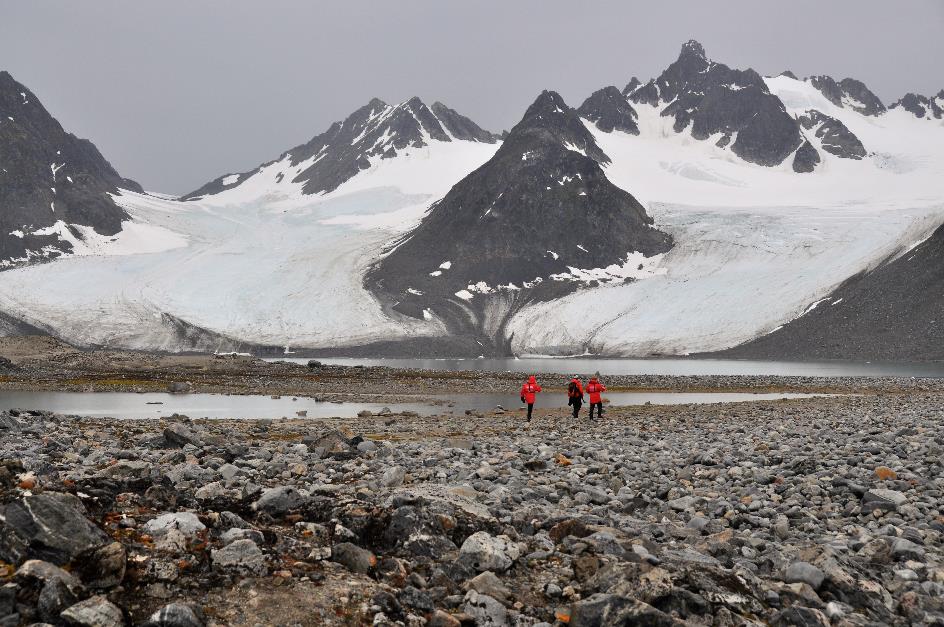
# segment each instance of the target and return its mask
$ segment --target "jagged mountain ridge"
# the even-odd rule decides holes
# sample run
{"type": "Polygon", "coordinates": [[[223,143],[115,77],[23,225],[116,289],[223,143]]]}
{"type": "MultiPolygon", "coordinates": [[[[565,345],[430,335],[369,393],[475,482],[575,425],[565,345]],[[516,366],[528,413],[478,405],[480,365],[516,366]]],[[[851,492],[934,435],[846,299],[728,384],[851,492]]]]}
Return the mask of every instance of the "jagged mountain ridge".
{"type": "Polygon", "coordinates": [[[0,270],[28,262],[52,259],[71,252],[86,241],[106,239],[120,232],[129,215],[113,201],[109,194],[121,188],[142,191],[138,184],[120,176],[92,143],[66,132],[32,92],[3,70],[0,74],[0,270]]]}
{"type": "MultiPolygon", "coordinates": [[[[765,79],[753,70],[736,70],[708,58],[701,44],[693,40],[683,45],[679,57],[658,77],[643,84],[634,76],[621,92],[630,109],[621,113],[610,88],[595,92],[580,109],[581,115],[608,133],[616,127],[615,121],[625,120],[623,132],[638,133],[636,110],[632,105],[656,107],[662,116],[674,119],[673,130],[677,133],[687,133],[699,140],[713,139],[719,147],[729,149],[737,156],[751,163],[768,166],[789,162],[796,173],[813,172],[822,161],[820,149],[836,157],[860,160],[868,155],[868,149],[858,137],[840,121],[814,108],[793,115],[775,93],[771,93],[765,79]]],[[[834,105],[870,117],[881,117],[888,111],[879,98],[861,81],[851,78],[836,80],[829,76],[819,75],[804,79],[834,105]]],[[[938,98],[928,98],[912,94],[888,108],[902,106],[917,116],[940,117],[944,104],[944,90],[938,98]]],[[[786,71],[779,75],[800,81],[794,73],[786,71]]]]}
{"type": "MultiPolygon", "coordinates": [[[[318,157],[324,145],[316,145],[293,167],[291,157],[272,163],[216,193],[186,203],[150,195],[123,194],[116,199],[134,218],[171,228],[189,240],[187,246],[126,262],[106,257],[112,252],[6,273],[0,279],[0,309],[16,320],[90,346],[105,344],[172,350],[198,346],[189,335],[167,331],[167,319],[254,346],[291,345],[293,349],[421,354],[439,345],[439,356],[505,353],[638,355],[698,352],[736,345],[796,316],[812,301],[888,253],[886,248],[918,240],[937,185],[930,176],[940,169],[938,129],[904,110],[869,116],[844,103],[837,105],[809,82],[785,76],[764,79],[767,88],[799,125],[800,148],[776,167],[744,161],[729,149],[714,145],[725,133],[700,141],[691,134],[693,122],[678,132],[675,115],[660,116],[668,102],[653,106],[615,97],[615,87],[596,91],[580,106],[580,119],[570,140],[575,156],[587,151],[612,185],[642,200],[660,230],[673,234],[674,246],[655,263],[641,253],[640,264],[583,265],[593,247],[576,239],[568,250],[548,247],[539,263],[558,263],[546,273],[563,275],[560,280],[504,282],[505,269],[528,270],[530,261],[505,263],[492,284],[475,275],[449,277],[456,259],[434,259],[431,272],[445,279],[436,290],[378,299],[362,285],[367,267],[411,229],[422,226],[451,189],[494,157],[502,143],[461,139],[460,125],[438,106],[427,107],[450,141],[439,140],[425,113],[403,112],[406,128],[420,127],[419,142],[408,141],[384,159],[395,138],[382,130],[365,142],[367,119],[384,113],[370,109],[350,136],[369,164],[329,192],[303,193],[308,180],[292,181],[318,157]],[[794,162],[816,172],[815,176],[793,175],[794,162]]],[[[569,181],[525,192],[554,209],[569,181]]],[[[527,221],[533,243],[561,225],[551,218],[527,221]]],[[[517,162],[508,161],[497,176],[528,182],[517,162]]],[[[340,144],[327,148],[321,161],[343,155],[340,144]]],[[[642,86],[636,79],[627,85],[629,95],[642,86]]],[[[8,323],[0,332],[17,332],[8,323]]]]}
{"type": "Polygon", "coordinates": [[[485,334],[483,340],[500,343],[504,338],[487,334],[485,310],[497,300],[502,302],[504,317],[529,299],[548,298],[574,290],[593,273],[596,281],[625,280],[635,272],[642,274],[649,259],[671,248],[671,237],[655,229],[643,206],[632,195],[610,183],[600,166],[610,162],[578,117],[556,92],[544,91],[529,108],[520,122],[512,129],[492,159],[455,185],[445,197],[433,205],[422,223],[367,272],[365,284],[396,311],[414,317],[442,317],[453,326],[465,326],[470,317],[475,321],[471,332],[485,334]],[[615,268],[631,264],[627,276],[615,268]],[[603,269],[612,266],[609,278],[603,269]]]}
{"type": "Polygon", "coordinates": [[[336,122],[326,131],[307,142],[284,153],[276,161],[268,162],[250,172],[224,175],[183,196],[181,200],[193,200],[237,187],[266,167],[277,163],[285,166],[275,180],[302,185],[302,193],[309,195],[330,192],[371,165],[371,159],[392,159],[406,149],[424,147],[431,141],[449,142],[458,141],[496,143],[500,137],[485,130],[466,117],[438,102],[428,108],[417,96],[407,101],[394,106],[375,98],[340,122],[336,122]]]}
{"type": "Polygon", "coordinates": [[[891,109],[901,108],[918,118],[930,120],[938,120],[944,118],[944,88],[936,96],[928,97],[919,94],[909,93],[888,107],[891,109]]]}
{"type": "Polygon", "coordinates": [[[661,115],[674,118],[674,130],[681,133],[691,127],[691,135],[700,141],[719,134],[718,144],[724,146],[730,144],[732,152],[748,162],[769,166],[780,164],[794,153],[803,141],[797,121],[790,116],[778,98],[770,93],[762,77],[753,70],[736,70],[708,59],[700,42],[690,41],[683,45],[679,57],[659,77],[639,86],[627,95],[633,103],[662,107],[661,115]]]}
{"type": "Polygon", "coordinates": [[[886,108],[878,97],[860,81],[850,78],[845,78],[837,82],[832,77],[823,75],[809,77],[807,80],[815,87],[829,100],[837,106],[850,108],[863,115],[872,116],[879,116],[885,112],[886,108]]]}

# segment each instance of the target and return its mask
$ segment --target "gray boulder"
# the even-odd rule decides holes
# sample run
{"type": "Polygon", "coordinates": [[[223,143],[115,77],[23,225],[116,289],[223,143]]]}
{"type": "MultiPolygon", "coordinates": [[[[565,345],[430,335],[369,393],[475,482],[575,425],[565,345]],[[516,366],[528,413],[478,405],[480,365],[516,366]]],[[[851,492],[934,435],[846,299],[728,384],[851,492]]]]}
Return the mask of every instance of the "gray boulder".
{"type": "Polygon", "coordinates": [[[343,542],[332,547],[332,552],[331,561],[341,564],[353,572],[363,574],[369,573],[376,565],[377,561],[375,556],[369,551],[348,542],[343,542]]]}
{"type": "Polygon", "coordinates": [[[282,515],[307,503],[309,499],[309,495],[291,486],[280,486],[273,488],[267,489],[257,501],[253,503],[252,508],[256,511],[263,512],[275,516],[282,515]]]}
{"type": "Polygon", "coordinates": [[[112,603],[105,596],[95,596],[71,606],[61,613],[61,618],[69,624],[79,627],[123,627],[126,623],[122,610],[112,603]]]}
{"type": "Polygon", "coordinates": [[[0,560],[17,563],[26,558],[42,559],[58,565],[67,564],[82,552],[105,545],[109,539],[105,533],[86,518],[85,508],[79,499],[69,494],[46,492],[41,494],[26,496],[5,506],[0,512],[0,530],[4,538],[0,541],[0,560]]]}
{"type": "Polygon", "coordinates": [[[143,627],[203,627],[203,622],[189,605],[181,603],[171,603],[153,613],[143,627]]]}
{"type": "Polygon", "coordinates": [[[825,574],[821,569],[806,562],[798,562],[791,563],[785,572],[784,579],[787,583],[806,583],[815,590],[819,589],[825,578],[825,574]]]}
{"type": "Polygon", "coordinates": [[[508,569],[520,555],[519,548],[505,535],[495,537],[484,531],[480,531],[473,534],[467,538],[460,548],[459,561],[480,572],[487,571],[502,572],[508,569]]]}
{"type": "Polygon", "coordinates": [[[215,569],[233,571],[245,576],[263,576],[266,571],[265,559],[263,553],[253,541],[248,539],[237,540],[222,548],[211,551],[211,560],[215,569]]]}
{"type": "Polygon", "coordinates": [[[164,514],[150,521],[144,525],[144,529],[150,534],[156,536],[166,535],[172,529],[178,530],[187,537],[191,537],[206,529],[205,526],[193,512],[177,512],[164,514]]]}
{"type": "Polygon", "coordinates": [[[507,611],[505,607],[495,599],[487,595],[478,593],[474,590],[469,590],[464,598],[463,609],[465,613],[474,618],[475,624],[479,627],[501,627],[509,624],[507,611]]]}

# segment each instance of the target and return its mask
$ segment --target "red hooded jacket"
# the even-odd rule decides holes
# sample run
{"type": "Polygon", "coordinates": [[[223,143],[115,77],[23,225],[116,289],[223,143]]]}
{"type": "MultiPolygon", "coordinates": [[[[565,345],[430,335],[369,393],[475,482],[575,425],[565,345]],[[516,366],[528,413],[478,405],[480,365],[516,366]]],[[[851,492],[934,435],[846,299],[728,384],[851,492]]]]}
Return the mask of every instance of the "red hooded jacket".
{"type": "Polygon", "coordinates": [[[568,394],[569,398],[583,398],[584,394],[583,388],[581,383],[579,379],[575,377],[571,381],[571,383],[575,384],[575,390],[573,394],[571,392],[568,385],[568,394]]]}
{"type": "Polygon", "coordinates": [[[590,379],[586,387],[586,391],[589,395],[590,403],[602,403],[601,393],[606,391],[606,387],[602,384],[595,377],[590,379]]]}
{"type": "Polygon", "coordinates": [[[521,396],[525,399],[525,403],[532,404],[535,402],[536,393],[540,393],[542,390],[541,386],[536,383],[536,377],[532,375],[529,378],[528,382],[522,385],[521,392],[521,396]]]}

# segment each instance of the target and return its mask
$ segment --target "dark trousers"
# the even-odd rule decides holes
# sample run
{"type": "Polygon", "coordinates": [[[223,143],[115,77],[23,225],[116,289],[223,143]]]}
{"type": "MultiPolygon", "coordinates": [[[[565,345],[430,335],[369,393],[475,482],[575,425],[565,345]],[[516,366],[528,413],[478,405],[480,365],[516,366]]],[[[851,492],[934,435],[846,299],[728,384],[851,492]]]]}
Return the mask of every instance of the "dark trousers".
{"type": "Polygon", "coordinates": [[[578,398],[571,399],[571,404],[573,408],[573,418],[577,418],[580,410],[582,406],[582,400],[578,398]]]}
{"type": "Polygon", "coordinates": [[[532,413],[534,405],[533,403],[528,403],[527,406],[527,417],[528,421],[530,421],[532,417],[532,413]]]}
{"type": "Polygon", "coordinates": [[[602,418],[603,412],[603,408],[602,401],[598,403],[590,403],[589,416],[592,420],[595,406],[598,410],[598,417],[602,418]]]}

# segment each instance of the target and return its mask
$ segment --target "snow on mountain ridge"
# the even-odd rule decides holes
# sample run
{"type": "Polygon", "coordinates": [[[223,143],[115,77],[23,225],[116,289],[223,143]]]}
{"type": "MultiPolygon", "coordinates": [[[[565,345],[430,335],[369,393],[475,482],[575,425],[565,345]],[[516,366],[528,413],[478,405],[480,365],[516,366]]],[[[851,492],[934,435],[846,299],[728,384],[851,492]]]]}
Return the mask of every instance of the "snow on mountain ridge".
{"type": "Polygon", "coordinates": [[[279,159],[264,164],[252,171],[236,175],[226,174],[181,198],[185,200],[201,199],[239,188],[261,174],[269,188],[299,186],[297,193],[308,195],[329,193],[371,166],[372,158],[392,159],[413,149],[425,148],[434,142],[448,143],[458,141],[493,144],[499,139],[495,135],[483,130],[472,121],[437,101],[430,109],[417,96],[397,105],[389,105],[375,98],[340,122],[335,122],[328,130],[305,143],[283,153],[279,159]]]}

